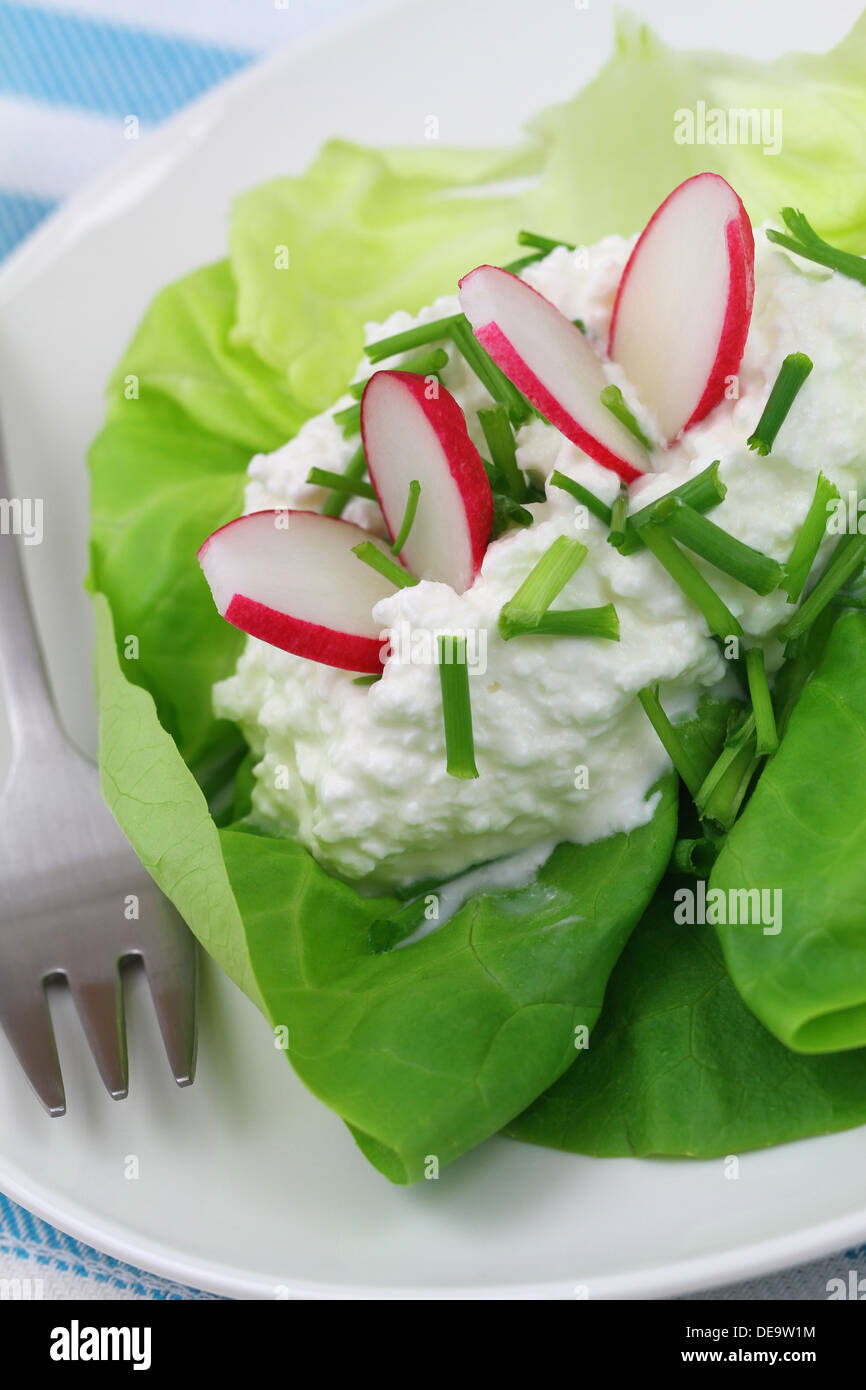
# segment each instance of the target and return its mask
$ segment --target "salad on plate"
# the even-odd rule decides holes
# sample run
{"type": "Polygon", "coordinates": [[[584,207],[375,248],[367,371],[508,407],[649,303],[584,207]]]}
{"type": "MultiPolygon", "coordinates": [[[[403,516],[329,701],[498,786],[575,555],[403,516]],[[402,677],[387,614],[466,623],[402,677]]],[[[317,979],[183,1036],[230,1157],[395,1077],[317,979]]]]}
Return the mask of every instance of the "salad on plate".
{"type": "Polygon", "coordinates": [[[364,1156],[394,1183],[422,1181],[493,1134],[593,1155],[714,1156],[866,1123],[866,397],[866,210],[851,151],[839,148],[843,112],[856,139],[864,22],[831,54],[764,65],[673,52],[626,19],[609,67],[570,105],[542,113],[517,151],[373,151],[333,141],[308,173],[245,193],[235,208],[229,260],[193,273],[158,296],[113,377],[106,425],[93,445],[93,563],[103,791],[139,855],[210,953],[262,1010],[298,1076],[346,1122],[364,1156]],[[735,74],[746,106],[768,89],[826,109],[768,159],[749,147],[678,145],[669,118],[696,91],[731,92],[735,74]],[[579,130],[616,112],[621,127],[646,131],[633,162],[579,144],[579,130]],[[667,124],[670,145],[650,177],[647,161],[667,124]]]}

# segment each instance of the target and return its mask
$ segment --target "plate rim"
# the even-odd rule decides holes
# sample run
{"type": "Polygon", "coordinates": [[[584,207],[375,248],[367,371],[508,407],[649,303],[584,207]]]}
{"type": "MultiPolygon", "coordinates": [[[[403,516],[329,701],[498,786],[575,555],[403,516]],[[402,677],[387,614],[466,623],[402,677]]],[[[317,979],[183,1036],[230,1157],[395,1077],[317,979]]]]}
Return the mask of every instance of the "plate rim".
{"type": "Polygon", "coordinates": [[[180,1253],[160,1242],[126,1232],[115,1222],[103,1220],[70,1203],[56,1204],[40,1185],[31,1186],[0,1158],[0,1191],[62,1232],[115,1258],[185,1286],[235,1299],[279,1301],[345,1300],[370,1301],[576,1301],[575,1288],[586,1288],[589,1301],[650,1301],[718,1288],[810,1262],[866,1239],[866,1206],[849,1215],[730,1250],[609,1275],[599,1275],[584,1283],[577,1273],[575,1279],[504,1285],[371,1286],[266,1278],[242,1267],[180,1253]]]}
{"type": "MultiPolygon", "coordinates": [[[[91,227],[128,201],[135,202],[146,184],[192,152],[229,108],[259,83],[393,12],[425,6],[427,0],[379,0],[362,10],[336,17],[315,31],[252,61],[236,73],[176,112],[132,152],[128,151],[60,204],[0,264],[0,306],[37,278],[53,255],[87,236],[91,227]]],[[[573,1300],[579,1280],[459,1286],[364,1286],[317,1281],[271,1279],[246,1268],[186,1253],[123,1226],[63,1197],[58,1197],[0,1154],[0,1189],[14,1201],[64,1233],[112,1257],[185,1286],[231,1298],[252,1299],[402,1301],[431,1300],[573,1300]]],[[[712,1289],[812,1261],[866,1240],[865,1205],[841,1216],[727,1250],[591,1278],[587,1286],[591,1300],[652,1300],[712,1289]]],[[[806,1142],[834,1139],[833,1133],[806,1142]]]]}

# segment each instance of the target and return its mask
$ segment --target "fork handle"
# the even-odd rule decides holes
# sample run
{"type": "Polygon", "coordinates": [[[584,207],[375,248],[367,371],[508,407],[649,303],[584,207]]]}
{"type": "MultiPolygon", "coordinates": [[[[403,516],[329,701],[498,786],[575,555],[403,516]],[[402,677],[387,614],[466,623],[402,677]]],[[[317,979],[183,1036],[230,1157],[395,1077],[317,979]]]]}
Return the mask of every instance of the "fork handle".
{"type": "Polygon", "coordinates": [[[12,519],[17,511],[11,492],[2,436],[0,431],[0,496],[8,505],[0,511],[0,668],[0,684],[12,733],[13,758],[24,749],[56,742],[62,737],[48,683],[42,654],[36,635],[12,519]]]}

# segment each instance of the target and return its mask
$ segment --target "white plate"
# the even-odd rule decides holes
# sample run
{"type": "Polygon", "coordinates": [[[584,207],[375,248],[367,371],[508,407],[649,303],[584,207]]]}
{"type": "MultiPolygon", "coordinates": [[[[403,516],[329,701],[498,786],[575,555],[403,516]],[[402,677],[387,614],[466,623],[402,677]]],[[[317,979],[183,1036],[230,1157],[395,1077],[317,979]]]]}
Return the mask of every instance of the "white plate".
{"type": "MultiPolygon", "coordinates": [[[[494,1139],[426,1185],[394,1189],[364,1162],[339,1120],[303,1091],[254,1008],[210,965],[204,974],[199,1075],[192,1090],[179,1092],[170,1080],[145,988],[135,979],[129,1003],[131,1094],[121,1105],[107,1100],[65,996],[55,1011],[70,1110],[60,1122],[44,1117],[2,1040],[0,1044],[0,1188],[60,1228],[125,1260],[190,1284],[241,1297],[656,1297],[720,1283],[806,1259],[866,1239],[866,1128],[741,1157],[739,1180],[727,1180],[723,1162],[589,1160],[494,1139]]],[[[510,142],[533,109],[571,94],[601,63],[609,49],[611,17],[607,4],[566,0],[428,0],[385,8],[312,44],[283,53],[193,107],[142,146],[126,146],[123,166],[66,205],[0,272],[0,399],[18,491],[46,498],[45,545],[25,551],[43,638],[65,723],[80,744],[93,748],[88,613],[76,585],[86,566],[85,447],[100,423],[103,383],[149,298],[162,283],[224,252],[228,202],[236,192],[264,178],[303,168],[323,139],[337,133],[373,143],[420,143],[425,115],[438,114],[443,142],[510,142]]],[[[637,8],[680,46],[749,47],[757,57],[796,47],[828,48],[856,18],[861,0],[832,0],[780,10],[775,0],[731,0],[717,9],[648,0],[637,8]]]]}

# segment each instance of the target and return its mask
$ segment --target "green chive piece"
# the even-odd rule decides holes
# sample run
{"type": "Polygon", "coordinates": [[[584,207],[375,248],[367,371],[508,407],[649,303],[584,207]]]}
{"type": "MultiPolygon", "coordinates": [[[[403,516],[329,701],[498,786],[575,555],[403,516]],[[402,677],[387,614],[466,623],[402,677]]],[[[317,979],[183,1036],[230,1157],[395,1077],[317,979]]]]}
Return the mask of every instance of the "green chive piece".
{"type": "Polygon", "coordinates": [[[522,424],[529,416],[531,408],[522,395],[496,364],[475,337],[467,319],[461,314],[451,325],[450,333],[456,347],[493,399],[505,406],[513,425],[522,424]]]}
{"type": "MultiPolygon", "coordinates": [[[[677,497],[699,512],[709,511],[725,498],[727,488],[718,476],[720,463],[717,459],[699,474],[670,491],[665,497],[677,497]]],[[[644,542],[641,536],[641,528],[651,520],[655,503],[650,503],[631,515],[628,519],[625,541],[620,548],[620,554],[630,555],[643,548],[644,542]]]]}
{"type": "MultiPolygon", "coordinates": [[[[394,370],[425,376],[434,376],[446,366],[449,359],[447,350],[443,348],[437,348],[399,365],[394,370]]],[[[348,389],[356,399],[360,400],[369,379],[353,382],[348,389]]]]}
{"type": "Polygon", "coordinates": [[[692,797],[695,797],[702,781],[700,770],[679,734],[670,721],[662,706],[658,696],[658,687],[645,687],[637,692],[638,698],[676,770],[692,797]]]}
{"type": "Polygon", "coordinates": [[[563,474],[558,470],[554,470],[549,478],[550,484],[568,493],[584,506],[587,510],[609,528],[612,520],[612,509],[582,485],[563,474]]]}
{"type": "Polygon", "coordinates": [[[700,878],[708,878],[718,854],[720,846],[717,840],[708,835],[698,838],[687,838],[679,839],[675,842],[672,864],[678,872],[700,878]]]}
{"type": "MultiPolygon", "coordinates": [[[[367,469],[366,459],[363,446],[360,445],[347,464],[342,477],[349,480],[362,479],[367,469]]],[[[345,507],[349,497],[348,491],[332,491],[326,499],[321,510],[323,515],[334,516],[340,516],[345,507]]]]}
{"type": "Polygon", "coordinates": [[[776,437],[799,391],[812,370],[813,364],[806,354],[798,352],[786,355],[755,431],[747,440],[748,448],[756,450],[762,456],[769,455],[776,437]]]}
{"type": "Polygon", "coordinates": [[[353,678],[352,684],[359,686],[370,686],[381,680],[381,674],[367,674],[353,678]]]}
{"type": "Polygon", "coordinates": [[[866,259],[855,254],[835,248],[816,233],[802,213],[787,206],[780,211],[790,233],[791,237],[770,228],[766,233],[768,240],[804,257],[866,285],[866,259]]]}
{"type": "Polygon", "coordinates": [[[661,526],[651,523],[642,527],[642,535],[646,545],[683,591],[702,613],[712,633],[723,639],[731,635],[742,636],[742,629],[738,621],[693,564],[661,526]]]}
{"type": "Polygon", "coordinates": [[[518,245],[534,247],[546,253],[550,252],[560,246],[564,247],[570,251],[576,251],[575,244],[533,233],[522,229],[517,236],[518,245]]]}
{"type": "Polygon", "coordinates": [[[507,630],[500,625],[504,639],[532,635],[571,637],[587,637],[620,641],[619,619],[614,605],[607,604],[599,607],[582,609],[549,611],[537,616],[518,613],[507,620],[507,630]]]}
{"type": "Polygon", "coordinates": [[[779,745],[772,700],[767,679],[763,649],[759,647],[747,649],[745,656],[748,683],[756,727],[756,754],[761,755],[775,752],[779,745]]]}
{"type": "Polygon", "coordinates": [[[585,322],[580,318],[575,318],[572,322],[584,335],[587,333],[585,322]]]}
{"type": "Polygon", "coordinates": [[[413,479],[409,484],[407,501],[402,521],[396,537],[391,547],[392,555],[398,555],[405,544],[414,522],[421,493],[421,485],[419,481],[413,479]]]}
{"type": "Polygon", "coordinates": [[[494,467],[498,469],[506,485],[506,490],[516,501],[521,502],[525,499],[527,489],[524,477],[517,463],[515,441],[507,410],[504,405],[499,404],[491,408],[478,410],[478,416],[491,456],[494,467]]]}
{"type": "Polygon", "coordinates": [[[544,250],[531,253],[517,259],[502,266],[501,269],[509,273],[517,275],[528,266],[536,263],[545,258],[547,253],[544,250]]]}
{"type": "Polygon", "coordinates": [[[409,574],[375,544],[371,541],[364,541],[353,547],[352,552],[361,560],[386,578],[398,588],[414,586],[419,582],[417,578],[409,574]]]}
{"type": "Polygon", "coordinates": [[[347,437],[360,431],[360,403],[358,402],[333,413],[334,422],[342,427],[344,436],[347,437]]]}
{"type": "Polygon", "coordinates": [[[781,586],[788,596],[788,602],[795,603],[800,597],[826,532],[829,504],[839,496],[837,489],[823,474],[819,473],[814,495],[803,524],[784,567],[784,576],[781,586]]]}
{"type": "Polygon", "coordinates": [[[619,547],[623,542],[625,537],[628,503],[628,491],[622,490],[615,499],[611,511],[611,517],[608,541],[612,546],[619,547]]]}
{"type": "Polygon", "coordinates": [[[722,751],[705,778],[693,799],[701,818],[712,822],[724,830],[730,829],[738,813],[760,760],[756,750],[756,722],[754,714],[750,713],[729,737],[722,751]]]}
{"type": "Polygon", "coordinates": [[[574,574],[588,553],[584,544],[560,535],[537,562],[512,598],[502,608],[499,619],[500,632],[507,641],[512,634],[509,626],[516,619],[520,623],[540,618],[574,574]]]}
{"type": "Polygon", "coordinates": [[[652,444],[626,403],[620,388],[612,384],[607,386],[602,390],[600,398],[602,403],[618,421],[626,427],[629,431],[648,451],[652,451],[652,444]]]}
{"type": "Polygon", "coordinates": [[[768,594],[781,585],[783,577],[782,566],[762,553],[735,538],[683,501],[669,494],[658,501],[653,508],[653,519],[685,547],[760,595],[768,594]]]}
{"type": "Polygon", "coordinates": [[[468,670],[466,660],[466,638],[454,636],[440,636],[438,640],[439,669],[443,708],[446,751],[446,770],[449,775],[463,779],[473,779],[479,776],[475,761],[468,670]]]}
{"type": "Polygon", "coordinates": [[[450,335],[452,326],[465,317],[460,313],[411,328],[369,344],[364,349],[365,353],[374,364],[394,355],[441,340],[447,339],[450,335]]]}
{"type": "Polygon", "coordinates": [[[329,488],[335,491],[370,499],[376,501],[376,494],[371,484],[351,477],[346,473],[342,474],[313,467],[307,475],[306,482],[311,485],[329,488]]]}
{"type": "Polygon", "coordinates": [[[493,488],[494,517],[490,540],[496,539],[508,529],[510,524],[513,523],[523,528],[530,526],[533,521],[532,513],[518,503],[510,496],[493,488]]]}
{"type": "Polygon", "coordinates": [[[866,560],[866,536],[842,536],[820,578],[797,612],[780,631],[779,636],[784,642],[796,637],[808,629],[847,580],[861,568],[866,560]]]}

